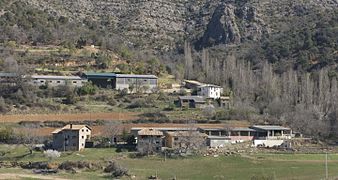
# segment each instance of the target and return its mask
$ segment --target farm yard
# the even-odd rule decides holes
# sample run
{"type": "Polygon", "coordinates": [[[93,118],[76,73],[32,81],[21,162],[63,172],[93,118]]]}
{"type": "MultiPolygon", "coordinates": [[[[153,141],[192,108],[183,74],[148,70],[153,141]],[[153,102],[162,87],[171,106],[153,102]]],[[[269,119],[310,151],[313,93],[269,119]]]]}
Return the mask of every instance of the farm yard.
{"type": "MultiPolygon", "coordinates": [[[[131,153],[125,152],[116,152],[116,148],[103,148],[99,149],[86,149],[80,152],[66,153],[62,153],[61,157],[53,160],[50,163],[55,165],[66,161],[71,161],[75,162],[79,161],[88,162],[95,164],[104,164],[111,160],[115,161],[129,170],[129,174],[136,177],[133,179],[145,179],[150,176],[157,174],[159,178],[164,179],[174,178],[181,179],[277,179],[296,179],[302,180],[323,179],[325,176],[325,154],[263,154],[259,153],[245,154],[239,154],[228,156],[209,157],[193,156],[184,158],[172,159],[166,158],[166,162],[162,156],[154,156],[139,158],[132,158],[131,153]]],[[[61,170],[58,174],[50,175],[41,177],[32,173],[32,170],[23,170],[18,173],[16,167],[10,168],[1,167],[0,170],[1,177],[13,177],[15,175],[23,179],[31,176],[35,179],[49,179],[53,178],[64,179],[103,179],[107,178],[107,174],[102,172],[102,170],[95,170],[88,168],[76,169],[76,174],[61,170]]],[[[48,159],[44,156],[42,152],[35,152],[31,155],[27,155],[21,158],[17,158],[27,153],[23,146],[15,146],[1,145],[0,150],[2,154],[10,149],[10,153],[0,157],[2,165],[9,161],[24,162],[48,162],[48,159]]],[[[328,154],[328,166],[330,179],[338,178],[338,154],[328,154]]]]}

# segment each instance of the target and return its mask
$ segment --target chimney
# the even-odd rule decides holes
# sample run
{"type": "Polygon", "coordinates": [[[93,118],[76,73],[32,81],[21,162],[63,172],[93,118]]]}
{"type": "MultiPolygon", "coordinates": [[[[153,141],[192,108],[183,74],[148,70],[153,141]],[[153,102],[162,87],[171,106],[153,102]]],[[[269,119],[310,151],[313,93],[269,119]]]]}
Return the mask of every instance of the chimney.
{"type": "Polygon", "coordinates": [[[70,124],[70,129],[72,129],[72,124],[70,124]]]}

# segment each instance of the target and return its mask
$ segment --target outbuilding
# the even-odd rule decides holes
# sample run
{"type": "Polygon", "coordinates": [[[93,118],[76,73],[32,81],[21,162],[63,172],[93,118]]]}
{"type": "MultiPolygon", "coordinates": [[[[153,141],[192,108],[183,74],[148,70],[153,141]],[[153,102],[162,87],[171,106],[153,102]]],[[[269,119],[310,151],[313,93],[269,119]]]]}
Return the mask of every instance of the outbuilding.
{"type": "Polygon", "coordinates": [[[32,75],[30,78],[33,85],[41,86],[43,85],[54,86],[67,85],[79,87],[83,86],[86,81],[87,83],[87,80],[82,78],[78,76],[58,76],[40,75],[32,75]]]}

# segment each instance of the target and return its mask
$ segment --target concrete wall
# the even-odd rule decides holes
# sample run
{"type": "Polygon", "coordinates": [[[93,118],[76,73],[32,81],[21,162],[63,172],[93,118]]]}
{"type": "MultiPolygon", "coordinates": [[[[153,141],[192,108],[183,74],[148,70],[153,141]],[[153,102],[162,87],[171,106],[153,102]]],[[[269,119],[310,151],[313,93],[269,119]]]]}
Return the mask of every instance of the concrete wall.
{"type": "Polygon", "coordinates": [[[221,147],[225,146],[225,145],[230,143],[230,140],[224,139],[208,139],[208,146],[213,147],[221,147]]]}
{"type": "Polygon", "coordinates": [[[250,141],[254,139],[254,136],[230,136],[230,138],[232,142],[239,141],[250,141]]]}
{"type": "Polygon", "coordinates": [[[260,145],[265,146],[263,147],[268,147],[279,146],[283,144],[284,140],[254,140],[254,146],[256,146],[256,147],[260,145]]]}
{"type": "Polygon", "coordinates": [[[91,137],[91,130],[89,128],[85,127],[79,130],[79,136],[78,149],[80,150],[85,148],[86,141],[90,139],[91,137]]]}
{"type": "Polygon", "coordinates": [[[88,80],[72,80],[56,79],[32,79],[31,85],[32,84],[38,86],[39,86],[45,85],[52,86],[69,85],[79,87],[83,86],[87,81],[88,80]]]}
{"type": "Polygon", "coordinates": [[[134,93],[139,91],[143,91],[145,89],[147,90],[143,93],[151,93],[158,88],[157,83],[157,79],[138,78],[116,78],[116,81],[114,81],[115,85],[114,84],[115,89],[120,90],[127,89],[129,93],[134,93]],[[132,91],[129,90],[133,89],[132,90],[132,91]]]}
{"type": "Polygon", "coordinates": [[[199,95],[209,98],[217,99],[221,97],[221,92],[222,94],[223,89],[219,87],[213,87],[208,86],[204,87],[201,87],[199,93],[198,91],[198,95],[199,95]]]}

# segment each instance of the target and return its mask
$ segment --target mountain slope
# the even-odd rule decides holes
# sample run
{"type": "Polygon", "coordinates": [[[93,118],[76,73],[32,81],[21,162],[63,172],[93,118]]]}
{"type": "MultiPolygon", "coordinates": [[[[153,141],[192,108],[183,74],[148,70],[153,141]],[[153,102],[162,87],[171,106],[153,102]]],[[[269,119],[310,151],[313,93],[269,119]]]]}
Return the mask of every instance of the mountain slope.
{"type": "MultiPolygon", "coordinates": [[[[116,44],[120,42],[137,49],[143,49],[154,50],[158,52],[164,52],[181,50],[185,40],[194,44],[194,48],[199,51],[205,48],[225,45],[235,47],[237,46],[245,51],[246,48],[257,49],[263,48],[256,57],[266,59],[273,63],[287,61],[296,66],[301,66],[306,69],[315,68],[311,65],[321,63],[325,65],[334,63],[337,59],[337,40],[338,4],[337,0],[315,0],[299,1],[285,0],[281,1],[275,0],[217,0],[213,1],[207,0],[190,1],[184,0],[104,0],[78,0],[74,1],[62,0],[58,1],[48,0],[0,0],[0,4],[5,4],[0,11],[0,31],[2,35],[0,40],[13,39],[26,43],[32,42],[45,43],[61,43],[65,41],[76,41],[81,38],[98,45],[103,44],[116,44]],[[328,62],[322,63],[321,57],[325,57],[328,62]]],[[[250,58],[246,60],[255,63],[259,60],[250,58]]]]}

